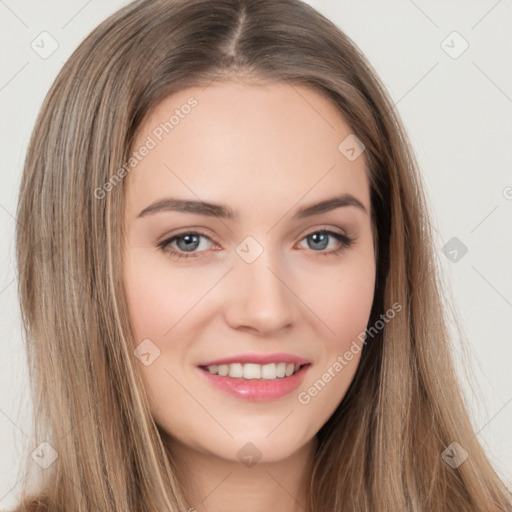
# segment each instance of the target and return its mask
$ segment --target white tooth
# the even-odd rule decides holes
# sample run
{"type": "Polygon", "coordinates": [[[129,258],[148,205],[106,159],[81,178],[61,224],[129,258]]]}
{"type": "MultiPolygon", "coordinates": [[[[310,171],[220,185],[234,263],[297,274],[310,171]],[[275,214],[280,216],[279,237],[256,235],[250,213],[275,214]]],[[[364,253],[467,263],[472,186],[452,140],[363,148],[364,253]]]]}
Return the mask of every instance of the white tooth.
{"type": "Polygon", "coordinates": [[[243,367],[243,375],[245,379],[257,379],[261,378],[261,366],[257,364],[252,364],[248,363],[250,364],[245,364],[243,367]]]}
{"type": "Polygon", "coordinates": [[[218,365],[218,375],[223,376],[227,376],[229,373],[229,366],[227,365],[218,365]]]}
{"type": "Polygon", "coordinates": [[[281,363],[272,363],[264,365],[249,363],[245,364],[239,363],[234,363],[227,365],[212,365],[205,368],[211,373],[220,376],[228,376],[234,378],[257,379],[274,380],[277,378],[281,378],[290,376],[297,372],[300,368],[301,365],[281,363]]]}
{"type": "Polygon", "coordinates": [[[242,364],[238,363],[234,363],[229,365],[229,376],[235,378],[242,378],[244,374],[244,372],[242,364]]]}
{"type": "Polygon", "coordinates": [[[286,363],[278,363],[276,367],[276,376],[281,378],[284,377],[285,377],[286,371],[286,363]]]}
{"type": "Polygon", "coordinates": [[[261,378],[266,379],[275,379],[276,377],[276,364],[272,363],[271,364],[267,364],[262,366],[261,369],[261,378]]]}

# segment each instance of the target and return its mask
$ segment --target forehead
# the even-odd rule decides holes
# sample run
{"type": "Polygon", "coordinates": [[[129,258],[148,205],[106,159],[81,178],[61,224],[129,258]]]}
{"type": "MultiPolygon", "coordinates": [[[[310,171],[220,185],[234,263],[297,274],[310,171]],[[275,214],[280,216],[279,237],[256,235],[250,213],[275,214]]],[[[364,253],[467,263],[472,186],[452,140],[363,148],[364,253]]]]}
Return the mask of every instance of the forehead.
{"type": "Polygon", "coordinates": [[[150,202],[168,195],[230,204],[242,214],[255,215],[261,212],[261,207],[285,210],[302,201],[307,203],[342,193],[349,193],[357,196],[370,212],[370,200],[363,152],[356,160],[349,160],[338,146],[354,134],[333,104],[315,89],[283,83],[267,85],[250,85],[233,82],[223,82],[204,87],[194,87],[182,90],[167,97],[153,110],[140,127],[132,151],[136,151],[145,146],[150,147],[130,173],[127,180],[128,207],[133,217],[150,202]]]}

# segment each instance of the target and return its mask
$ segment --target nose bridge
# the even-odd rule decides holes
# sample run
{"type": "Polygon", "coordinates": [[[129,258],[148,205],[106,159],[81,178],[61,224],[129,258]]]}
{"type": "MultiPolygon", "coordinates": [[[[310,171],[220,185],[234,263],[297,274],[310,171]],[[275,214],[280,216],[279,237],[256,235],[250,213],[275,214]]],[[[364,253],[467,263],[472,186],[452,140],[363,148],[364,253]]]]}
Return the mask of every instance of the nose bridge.
{"type": "MultiPolygon", "coordinates": [[[[234,271],[232,275],[233,289],[230,294],[231,300],[228,306],[227,319],[233,327],[250,327],[262,332],[274,331],[291,323],[294,308],[293,299],[293,294],[286,285],[286,276],[282,274],[284,268],[279,257],[279,251],[268,243],[258,241],[255,237],[249,236],[240,243],[236,249],[237,256],[234,261],[234,271]]],[[[269,238],[264,239],[268,242],[269,238]]]]}

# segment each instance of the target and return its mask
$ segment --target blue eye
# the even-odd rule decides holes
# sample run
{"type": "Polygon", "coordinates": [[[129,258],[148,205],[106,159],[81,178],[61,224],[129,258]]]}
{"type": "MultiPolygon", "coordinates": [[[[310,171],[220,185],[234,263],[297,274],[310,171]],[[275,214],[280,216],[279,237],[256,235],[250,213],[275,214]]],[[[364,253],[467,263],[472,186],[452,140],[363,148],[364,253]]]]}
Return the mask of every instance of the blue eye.
{"type": "MultiPolygon", "coordinates": [[[[354,239],[342,234],[333,231],[325,230],[319,230],[311,233],[304,238],[304,240],[312,240],[312,243],[308,244],[309,248],[321,249],[325,249],[329,242],[329,237],[335,238],[341,245],[337,249],[327,252],[320,252],[319,255],[327,256],[332,255],[336,255],[343,251],[354,243],[354,239]]],[[[315,250],[314,252],[319,252],[315,250]]]]}
{"type": "MultiPolygon", "coordinates": [[[[333,231],[327,230],[317,230],[307,235],[302,240],[313,240],[307,245],[314,250],[312,251],[324,256],[337,255],[352,245],[355,241],[355,239],[333,231]],[[328,244],[329,237],[332,237],[340,243],[340,247],[334,250],[327,252],[322,251],[328,244]],[[320,249],[320,251],[315,250],[320,249]]],[[[212,242],[208,236],[199,232],[183,232],[164,240],[158,244],[158,248],[172,257],[177,259],[197,257],[195,250],[200,244],[200,239],[203,238],[212,242]],[[170,245],[175,242],[178,247],[169,249],[170,245]]],[[[200,253],[205,251],[196,251],[200,253]]]]}
{"type": "Polygon", "coordinates": [[[198,248],[200,238],[204,238],[211,241],[210,237],[198,232],[185,232],[173,236],[159,243],[158,246],[162,251],[168,254],[172,257],[179,259],[184,258],[197,257],[197,254],[186,254],[189,252],[193,251],[198,248]],[[177,242],[178,250],[167,248],[175,241],[177,242]],[[185,243],[180,243],[182,241],[185,243]]]}

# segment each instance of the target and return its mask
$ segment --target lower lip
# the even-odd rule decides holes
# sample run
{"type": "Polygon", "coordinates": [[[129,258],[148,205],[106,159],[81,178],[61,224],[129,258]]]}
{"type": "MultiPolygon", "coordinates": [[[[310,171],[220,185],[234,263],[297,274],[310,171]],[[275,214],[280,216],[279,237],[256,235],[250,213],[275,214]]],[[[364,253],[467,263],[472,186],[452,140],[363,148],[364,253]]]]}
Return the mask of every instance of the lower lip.
{"type": "Polygon", "coordinates": [[[301,367],[298,372],[288,377],[278,378],[273,380],[255,379],[233,378],[225,376],[214,375],[207,370],[199,368],[200,372],[207,378],[210,383],[219,389],[231,395],[245,400],[258,401],[268,401],[280,398],[292,392],[300,386],[311,364],[308,364],[301,367]]]}

